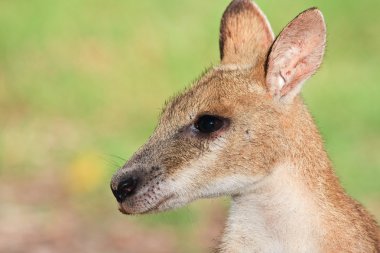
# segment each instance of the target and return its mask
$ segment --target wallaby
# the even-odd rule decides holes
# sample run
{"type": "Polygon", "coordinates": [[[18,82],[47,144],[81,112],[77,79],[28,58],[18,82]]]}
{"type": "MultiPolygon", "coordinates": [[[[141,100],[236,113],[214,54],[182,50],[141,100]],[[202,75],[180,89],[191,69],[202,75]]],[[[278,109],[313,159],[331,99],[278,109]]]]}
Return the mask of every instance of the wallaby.
{"type": "Polygon", "coordinates": [[[338,180],[323,146],[323,141],[310,115],[299,94],[304,83],[319,67],[323,58],[326,40],[326,28],[322,13],[316,8],[308,9],[300,14],[284,28],[276,39],[266,18],[257,5],[248,0],[233,0],[222,16],[220,32],[220,65],[210,69],[189,88],[168,103],[162,113],[159,123],[152,136],[112,178],[111,188],[119,204],[120,211],[126,214],[141,214],[158,212],[183,206],[197,199],[228,195],[233,199],[218,252],[309,252],[380,252],[380,230],[373,217],[357,202],[347,195],[338,180]]]}

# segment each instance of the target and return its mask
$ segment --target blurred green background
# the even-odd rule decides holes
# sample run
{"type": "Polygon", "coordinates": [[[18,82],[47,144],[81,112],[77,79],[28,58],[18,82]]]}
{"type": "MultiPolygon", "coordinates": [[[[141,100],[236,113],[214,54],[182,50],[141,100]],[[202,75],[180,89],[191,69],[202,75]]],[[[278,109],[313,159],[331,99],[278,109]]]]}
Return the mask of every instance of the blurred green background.
{"type": "MultiPolygon", "coordinates": [[[[215,245],[219,237],[228,204],[227,200],[214,200],[200,201],[180,210],[154,216],[128,217],[120,214],[109,188],[109,181],[112,174],[148,137],[154,128],[162,105],[168,97],[184,88],[207,67],[218,62],[218,40],[219,20],[229,0],[140,1],[60,0],[1,0],[0,8],[0,252],[205,252],[215,245]]],[[[312,6],[318,6],[324,13],[328,28],[328,44],[323,67],[306,85],[303,95],[326,141],[326,147],[345,188],[380,220],[380,89],[379,85],[380,43],[380,1],[269,1],[259,0],[259,4],[268,17],[276,34],[301,11],[312,6]]]]}

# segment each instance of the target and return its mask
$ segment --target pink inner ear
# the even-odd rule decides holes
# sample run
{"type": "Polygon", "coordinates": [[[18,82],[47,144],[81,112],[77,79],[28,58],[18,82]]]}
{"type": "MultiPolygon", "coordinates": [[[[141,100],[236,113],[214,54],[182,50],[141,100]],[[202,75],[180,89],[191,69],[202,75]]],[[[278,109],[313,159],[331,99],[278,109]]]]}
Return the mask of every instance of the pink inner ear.
{"type": "Polygon", "coordinates": [[[315,52],[322,51],[323,53],[323,48],[318,48],[318,45],[320,45],[320,40],[314,36],[310,36],[311,43],[306,43],[306,41],[301,41],[298,45],[294,45],[299,47],[299,55],[295,55],[294,58],[290,59],[289,64],[284,66],[280,71],[281,76],[285,79],[285,86],[280,90],[281,96],[286,95],[290,90],[294,89],[296,85],[300,83],[316,72],[321,62],[322,55],[318,54],[314,54],[315,48],[318,51],[315,52]],[[286,80],[290,80],[287,83],[286,80]]]}
{"type": "Polygon", "coordinates": [[[298,16],[289,24],[285,28],[278,37],[273,46],[269,56],[267,74],[267,83],[273,95],[278,96],[281,98],[289,95],[293,97],[299,93],[302,83],[314,73],[315,73],[321,63],[324,52],[326,31],[322,14],[316,9],[309,9],[298,16]]]}

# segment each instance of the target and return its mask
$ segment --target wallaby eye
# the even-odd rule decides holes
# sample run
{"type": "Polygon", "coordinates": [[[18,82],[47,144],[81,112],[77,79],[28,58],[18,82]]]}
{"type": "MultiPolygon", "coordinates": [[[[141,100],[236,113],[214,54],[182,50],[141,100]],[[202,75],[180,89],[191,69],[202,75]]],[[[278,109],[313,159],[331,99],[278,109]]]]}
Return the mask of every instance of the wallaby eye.
{"type": "Polygon", "coordinates": [[[194,124],[194,126],[198,131],[202,133],[207,134],[217,131],[223,127],[224,123],[223,119],[220,118],[215,116],[209,115],[205,115],[198,118],[198,119],[194,124]]]}

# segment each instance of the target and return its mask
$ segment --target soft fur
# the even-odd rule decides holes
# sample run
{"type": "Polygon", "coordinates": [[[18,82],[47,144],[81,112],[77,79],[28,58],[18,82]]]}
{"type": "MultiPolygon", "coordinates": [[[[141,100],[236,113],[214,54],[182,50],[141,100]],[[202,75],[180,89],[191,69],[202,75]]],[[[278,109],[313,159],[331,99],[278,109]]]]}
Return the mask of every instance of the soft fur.
{"type": "Polygon", "coordinates": [[[180,207],[196,199],[228,195],[232,197],[232,205],[218,252],[380,252],[379,228],[370,214],[358,203],[346,194],[336,177],[318,131],[299,94],[304,81],[316,72],[322,61],[326,38],[326,29],[322,14],[318,9],[312,8],[302,13],[286,26],[275,41],[269,23],[259,8],[248,0],[234,0],[224,13],[221,24],[220,48],[221,52],[221,65],[210,69],[193,85],[168,103],[163,111],[159,123],[152,136],[114,176],[111,183],[113,190],[125,178],[134,174],[143,179],[135,193],[120,204],[120,210],[127,214],[151,213],[180,207]],[[194,129],[194,122],[203,114],[217,115],[228,119],[228,124],[220,131],[206,137],[198,135],[194,129]]]}

